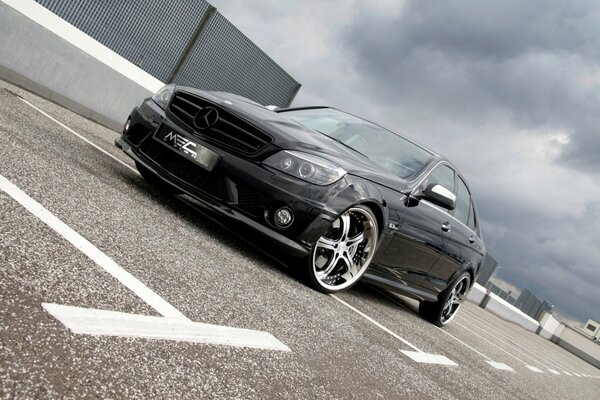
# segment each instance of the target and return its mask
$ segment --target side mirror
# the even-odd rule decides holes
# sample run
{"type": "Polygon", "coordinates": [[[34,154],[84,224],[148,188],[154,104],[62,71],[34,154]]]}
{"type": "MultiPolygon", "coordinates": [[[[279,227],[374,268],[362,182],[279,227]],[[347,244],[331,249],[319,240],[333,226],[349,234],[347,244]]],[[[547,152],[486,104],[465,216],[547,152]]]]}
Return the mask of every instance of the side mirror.
{"type": "Polygon", "coordinates": [[[456,196],[448,189],[439,184],[431,183],[424,189],[421,197],[433,203],[445,208],[449,210],[454,210],[456,203],[456,196]]]}

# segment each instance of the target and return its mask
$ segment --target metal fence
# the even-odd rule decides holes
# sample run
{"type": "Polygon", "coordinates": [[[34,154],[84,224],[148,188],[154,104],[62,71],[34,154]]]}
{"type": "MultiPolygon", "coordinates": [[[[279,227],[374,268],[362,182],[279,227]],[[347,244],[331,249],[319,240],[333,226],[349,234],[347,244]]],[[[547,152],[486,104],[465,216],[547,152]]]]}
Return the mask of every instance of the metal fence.
{"type": "Polygon", "coordinates": [[[523,289],[520,295],[517,299],[514,305],[533,318],[537,320],[543,311],[552,312],[553,305],[546,301],[540,299],[527,289],[523,289]]]}
{"type": "Polygon", "coordinates": [[[490,292],[495,294],[510,304],[514,305],[514,304],[516,300],[512,295],[512,291],[508,291],[508,292],[491,282],[488,282],[485,286],[490,292]]]}
{"type": "Polygon", "coordinates": [[[203,0],[70,0],[35,0],[40,4],[115,52],[163,82],[173,82],[210,90],[228,91],[244,96],[263,104],[272,104],[282,107],[290,105],[301,85],[207,2],[203,0]]]}

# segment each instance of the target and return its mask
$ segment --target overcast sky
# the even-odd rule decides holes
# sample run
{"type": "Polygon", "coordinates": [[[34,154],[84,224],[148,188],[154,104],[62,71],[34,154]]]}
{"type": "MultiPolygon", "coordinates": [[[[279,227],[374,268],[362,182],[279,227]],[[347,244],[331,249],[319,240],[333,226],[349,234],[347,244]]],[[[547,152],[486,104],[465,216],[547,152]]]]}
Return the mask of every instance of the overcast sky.
{"type": "Polygon", "coordinates": [[[449,157],[467,177],[478,201],[486,246],[502,267],[497,275],[517,287],[525,287],[556,305],[560,315],[579,320],[600,319],[600,3],[596,1],[539,0],[465,1],[324,1],[212,0],[214,6],[303,85],[293,105],[324,104],[339,107],[381,123],[449,157]]]}

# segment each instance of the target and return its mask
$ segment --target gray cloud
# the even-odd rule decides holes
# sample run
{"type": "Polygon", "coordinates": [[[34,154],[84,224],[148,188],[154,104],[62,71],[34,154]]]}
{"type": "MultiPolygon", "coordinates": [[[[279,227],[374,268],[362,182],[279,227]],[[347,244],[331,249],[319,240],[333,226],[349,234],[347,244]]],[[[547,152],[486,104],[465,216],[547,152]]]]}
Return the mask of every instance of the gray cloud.
{"type": "Polygon", "coordinates": [[[213,4],[304,85],[296,104],[327,103],[379,121],[449,157],[467,175],[478,200],[487,248],[502,265],[501,277],[519,288],[527,287],[557,305],[559,311],[575,319],[600,318],[598,301],[600,246],[597,237],[600,232],[600,155],[600,7],[596,1],[570,1],[554,0],[481,2],[476,0],[438,1],[357,1],[253,2],[216,0],[213,4]]]}
{"type": "Polygon", "coordinates": [[[482,123],[498,116],[524,127],[546,126],[568,131],[571,140],[563,152],[561,160],[571,166],[591,171],[600,171],[599,142],[600,77],[598,73],[600,61],[600,15],[594,3],[554,1],[511,1],[493,2],[464,1],[444,2],[408,2],[400,16],[389,18],[367,13],[342,32],[345,43],[361,76],[375,89],[379,97],[410,108],[420,107],[455,120],[482,123]]]}

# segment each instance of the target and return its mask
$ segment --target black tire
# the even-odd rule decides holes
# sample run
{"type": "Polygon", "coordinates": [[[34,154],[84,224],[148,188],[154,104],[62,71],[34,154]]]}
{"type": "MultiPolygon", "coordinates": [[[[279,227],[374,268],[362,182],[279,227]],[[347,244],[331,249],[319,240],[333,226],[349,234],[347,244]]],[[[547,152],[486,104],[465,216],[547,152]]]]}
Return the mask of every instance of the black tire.
{"type": "Polygon", "coordinates": [[[313,246],[311,253],[306,259],[304,271],[305,279],[313,288],[323,293],[335,293],[348,289],[358,282],[370,264],[377,245],[379,231],[376,217],[370,209],[362,205],[356,205],[351,207],[339,216],[313,246]]]}
{"type": "Polygon", "coordinates": [[[165,193],[170,194],[177,194],[179,191],[174,187],[170,185],[157,176],[141,164],[136,162],[136,167],[141,176],[145,179],[144,180],[157,189],[165,193]]]}
{"type": "Polygon", "coordinates": [[[449,324],[457,314],[470,288],[471,278],[469,272],[464,272],[450,284],[446,290],[442,292],[436,302],[428,302],[422,301],[419,306],[419,315],[425,319],[439,327],[443,327],[449,324]]]}

